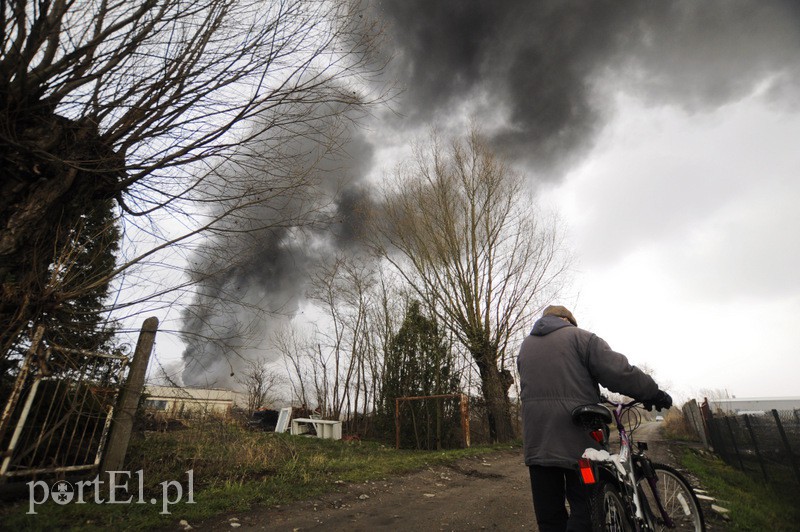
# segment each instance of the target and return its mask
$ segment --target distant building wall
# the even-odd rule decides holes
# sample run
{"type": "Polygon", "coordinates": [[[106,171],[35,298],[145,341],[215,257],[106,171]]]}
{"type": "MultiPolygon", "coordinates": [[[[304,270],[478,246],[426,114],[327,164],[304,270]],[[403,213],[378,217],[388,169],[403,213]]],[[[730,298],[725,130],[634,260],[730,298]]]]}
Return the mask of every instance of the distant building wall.
{"type": "Polygon", "coordinates": [[[234,392],[228,390],[161,386],[155,385],[146,385],[143,391],[146,395],[145,408],[149,410],[162,413],[169,416],[185,416],[201,414],[209,414],[225,416],[229,415],[234,404],[234,392]]]}
{"type": "Polygon", "coordinates": [[[712,413],[720,412],[726,414],[769,412],[774,409],[777,410],[793,410],[800,409],[800,397],[778,397],[774,398],[744,398],[722,399],[710,399],[708,400],[712,413]]]}
{"type": "Polygon", "coordinates": [[[248,394],[240,392],[231,392],[233,400],[233,406],[242,410],[248,410],[248,394]]]}

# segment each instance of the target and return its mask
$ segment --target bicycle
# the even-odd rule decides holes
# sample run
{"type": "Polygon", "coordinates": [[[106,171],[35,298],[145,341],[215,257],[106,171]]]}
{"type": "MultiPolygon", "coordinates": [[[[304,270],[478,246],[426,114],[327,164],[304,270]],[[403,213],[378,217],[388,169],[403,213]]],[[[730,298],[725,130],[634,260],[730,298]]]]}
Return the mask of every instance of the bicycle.
{"type": "Polygon", "coordinates": [[[679,530],[700,532],[705,531],[705,524],[700,504],[689,483],[681,473],[667,465],[653,462],[646,456],[647,442],[638,442],[634,449],[632,435],[641,424],[641,413],[633,407],[643,403],[636,401],[618,403],[604,398],[604,403],[611,405],[611,411],[601,404],[582,405],[573,410],[572,415],[574,421],[590,431],[592,438],[600,444],[603,450],[588,447],[578,464],[581,477],[585,485],[593,486],[590,501],[593,531],[616,532],[679,530]],[[609,426],[614,420],[620,439],[619,453],[611,454],[608,440],[609,426]],[[623,420],[625,416],[632,419],[630,431],[626,430],[623,420]]]}

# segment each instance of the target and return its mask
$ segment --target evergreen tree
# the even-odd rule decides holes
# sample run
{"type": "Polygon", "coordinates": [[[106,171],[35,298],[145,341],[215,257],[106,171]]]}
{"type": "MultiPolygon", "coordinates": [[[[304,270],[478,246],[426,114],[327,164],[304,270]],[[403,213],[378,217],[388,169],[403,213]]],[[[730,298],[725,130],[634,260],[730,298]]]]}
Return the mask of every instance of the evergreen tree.
{"type": "MultiPolygon", "coordinates": [[[[390,342],[385,357],[382,392],[382,416],[389,426],[394,426],[395,402],[396,397],[417,397],[458,393],[459,380],[454,369],[454,357],[446,337],[434,318],[425,317],[417,300],[410,304],[400,329],[390,342]]],[[[457,401],[432,400],[404,402],[401,408],[401,440],[411,440],[416,447],[439,448],[445,439],[459,426],[457,401]]]]}
{"type": "MultiPolygon", "coordinates": [[[[112,350],[113,328],[106,326],[106,304],[112,272],[115,266],[120,237],[120,232],[115,220],[112,200],[100,200],[90,209],[83,207],[84,214],[74,205],[66,205],[61,214],[62,218],[70,218],[66,231],[53,235],[54,249],[59,250],[57,254],[39,257],[34,270],[18,272],[17,280],[28,286],[36,286],[30,293],[39,297],[27,297],[25,313],[32,318],[18,334],[11,349],[12,359],[21,356],[29,344],[34,325],[45,325],[44,342],[74,349],[106,351],[112,350]]],[[[75,198],[72,202],[77,203],[81,199],[75,198]]]]}
{"type": "MultiPolygon", "coordinates": [[[[5,357],[0,357],[0,402],[5,401],[11,392],[22,361],[32,340],[31,336],[39,324],[45,327],[42,345],[108,353],[114,351],[114,328],[107,325],[107,303],[111,274],[116,264],[116,254],[119,248],[120,232],[115,220],[113,203],[109,200],[101,200],[80,214],[75,205],[67,205],[61,215],[63,219],[68,219],[68,229],[62,233],[55,230],[51,238],[58,253],[38,257],[35,269],[17,272],[14,280],[33,287],[24,302],[26,308],[20,310],[30,317],[15,337],[5,357]]],[[[87,361],[81,353],[60,351],[50,356],[47,370],[50,375],[69,374],[73,379],[90,378],[111,378],[120,370],[120,362],[112,359],[97,359],[85,368],[82,376],[74,372],[87,361]]],[[[56,386],[57,393],[64,394],[67,390],[56,386]]],[[[66,394],[62,400],[69,400],[66,394]]]]}

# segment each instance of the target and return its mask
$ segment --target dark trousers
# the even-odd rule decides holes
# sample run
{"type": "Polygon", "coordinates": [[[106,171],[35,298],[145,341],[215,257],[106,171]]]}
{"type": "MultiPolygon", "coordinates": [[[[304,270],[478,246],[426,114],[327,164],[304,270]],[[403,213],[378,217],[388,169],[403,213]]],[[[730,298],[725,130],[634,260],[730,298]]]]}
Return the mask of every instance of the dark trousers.
{"type": "Polygon", "coordinates": [[[589,500],[590,491],[581,481],[577,471],[563,468],[533,465],[529,467],[535,514],[540,532],[591,532],[591,522],[589,500]],[[569,501],[570,511],[569,516],[565,506],[565,498],[569,501]]]}

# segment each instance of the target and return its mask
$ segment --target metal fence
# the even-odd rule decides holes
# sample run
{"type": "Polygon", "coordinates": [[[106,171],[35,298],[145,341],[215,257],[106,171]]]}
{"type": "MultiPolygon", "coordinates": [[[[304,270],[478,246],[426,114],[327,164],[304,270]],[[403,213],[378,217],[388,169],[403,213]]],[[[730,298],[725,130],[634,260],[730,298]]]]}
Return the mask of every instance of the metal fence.
{"type": "MultiPolygon", "coordinates": [[[[458,448],[473,445],[489,444],[494,441],[491,434],[488,408],[483,398],[469,395],[464,402],[460,393],[446,396],[406,398],[398,398],[399,402],[393,412],[366,416],[345,421],[343,428],[358,433],[363,437],[390,442],[403,449],[419,449],[458,448]],[[367,427],[367,430],[353,429],[354,426],[367,427]]],[[[510,407],[513,434],[515,438],[521,438],[520,403],[512,401],[510,407]]]]}
{"type": "Polygon", "coordinates": [[[468,396],[461,394],[439,395],[395,398],[395,407],[396,447],[432,450],[470,446],[469,415],[468,396]]]}
{"type": "Polygon", "coordinates": [[[794,483],[800,485],[800,410],[786,411],[772,410],[761,414],[719,415],[706,411],[705,419],[710,440],[715,451],[729,464],[753,476],[759,477],[770,483],[784,485],[794,483]]]}
{"type": "Polygon", "coordinates": [[[110,427],[115,400],[127,366],[127,357],[93,352],[40,345],[42,332],[38,331],[32,346],[17,368],[13,386],[2,394],[2,417],[0,421],[0,449],[3,453],[0,465],[0,483],[16,478],[38,475],[97,470],[110,427]]]}

